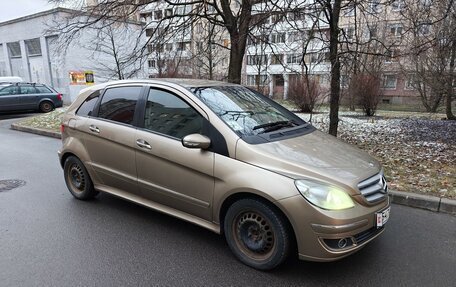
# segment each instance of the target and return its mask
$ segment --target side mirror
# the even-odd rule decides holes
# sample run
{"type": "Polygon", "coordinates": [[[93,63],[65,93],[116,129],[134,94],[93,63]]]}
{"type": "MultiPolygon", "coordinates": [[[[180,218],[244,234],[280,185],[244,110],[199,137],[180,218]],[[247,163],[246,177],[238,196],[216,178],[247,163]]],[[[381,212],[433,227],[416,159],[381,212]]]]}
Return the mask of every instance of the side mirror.
{"type": "Polygon", "coordinates": [[[182,144],[184,147],[191,148],[195,148],[206,149],[210,147],[211,141],[209,138],[203,135],[199,134],[192,134],[185,136],[182,140],[182,144]]]}

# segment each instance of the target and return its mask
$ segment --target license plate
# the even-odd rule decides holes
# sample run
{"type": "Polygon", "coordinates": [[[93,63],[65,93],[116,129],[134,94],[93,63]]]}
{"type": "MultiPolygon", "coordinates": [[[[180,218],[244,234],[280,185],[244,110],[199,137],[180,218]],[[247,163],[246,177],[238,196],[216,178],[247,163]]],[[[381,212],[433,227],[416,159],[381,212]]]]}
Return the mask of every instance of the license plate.
{"type": "Polygon", "coordinates": [[[376,224],[377,228],[379,228],[385,225],[389,219],[390,213],[390,207],[389,207],[381,212],[375,214],[376,216],[376,224]]]}

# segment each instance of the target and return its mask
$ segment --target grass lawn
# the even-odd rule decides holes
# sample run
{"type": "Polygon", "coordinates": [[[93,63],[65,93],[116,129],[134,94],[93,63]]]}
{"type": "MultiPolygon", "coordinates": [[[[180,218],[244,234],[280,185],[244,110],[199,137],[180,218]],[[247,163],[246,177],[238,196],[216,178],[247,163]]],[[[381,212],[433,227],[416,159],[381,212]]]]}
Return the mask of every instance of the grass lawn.
{"type": "MultiPolygon", "coordinates": [[[[388,111],[380,110],[375,117],[368,118],[363,116],[360,111],[355,112],[345,111],[340,111],[339,138],[345,141],[358,146],[376,158],[383,164],[386,176],[391,189],[399,191],[422,193],[443,197],[456,199],[456,122],[443,120],[445,114],[432,114],[420,112],[388,111]]],[[[66,108],[59,108],[52,112],[23,120],[18,123],[24,126],[39,128],[59,132],[60,120],[66,108]]],[[[311,118],[310,114],[297,114],[306,120],[311,120],[313,125],[323,131],[327,131],[329,122],[328,110],[322,109],[319,113],[313,114],[311,118]]]]}

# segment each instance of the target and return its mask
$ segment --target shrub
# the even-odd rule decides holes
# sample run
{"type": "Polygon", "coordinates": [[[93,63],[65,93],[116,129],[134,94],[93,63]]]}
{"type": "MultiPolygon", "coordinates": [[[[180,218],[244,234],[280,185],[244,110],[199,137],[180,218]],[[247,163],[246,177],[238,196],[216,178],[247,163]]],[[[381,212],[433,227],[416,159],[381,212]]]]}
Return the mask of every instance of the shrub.
{"type": "Polygon", "coordinates": [[[357,74],[352,76],[349,88],[349,92],[356,101],[358,106],[362,108],[366,116],[374,116],[376,112],[380,99],[380,85],[381,81],[379,76],[375,75],[363,74],[357,74]]]}
{"type": "Polygon", "coordinates": [[[318,100],[322,94],[322,89],[317,79],[316,79],[303,76],[294,78],[289,81],[288,94],[289,99],[294,103],[300,112],[310,113],[313,111],[318,100]]]}

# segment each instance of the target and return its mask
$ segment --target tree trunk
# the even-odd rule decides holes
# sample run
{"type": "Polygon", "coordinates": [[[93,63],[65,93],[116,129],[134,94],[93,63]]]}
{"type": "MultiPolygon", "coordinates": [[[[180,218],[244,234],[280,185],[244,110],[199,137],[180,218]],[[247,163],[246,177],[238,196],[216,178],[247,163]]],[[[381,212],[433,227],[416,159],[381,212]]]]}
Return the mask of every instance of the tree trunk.
{"type": "Polygon", "coordinates": [[[449,81],[447,81],[447,85],[446,108],[446,115],[448,120],[456,120],[455,116],[452,112],[452,101],[454,94],[453,82],[456,80],[455,73],[456,50],[456,40],[453,39],[453,42],[451,48],[451,52],[449,68],[449,81]]]}
{"type": "Polygon", "coordinates": [[[241,84],[241,76],[243,59],[245,51],[245,42],[243,46],[241,42],[242,40],[237,31],[230,34],[231,47],[230,54],[230,62],[228,72],[228,82],[232,83],[241,84]]]}
{"type": "Polygon", "coordinates": [[[330,113],[329,134],[337,137],[337,133],[339,118],[338,114],[339,112],[340,83],[340,61],[338,53],[339,37],[339,16],[341,8],[341,0],[335,0],[332,6],[332,12],[330,15],[330,48],[329,46],[330,54],[331,69],[330,96],[330,113]]]}

